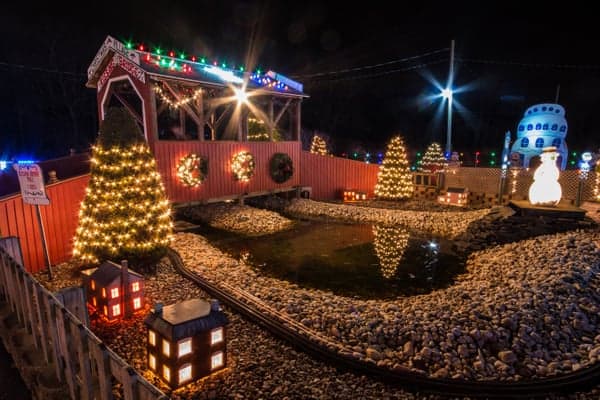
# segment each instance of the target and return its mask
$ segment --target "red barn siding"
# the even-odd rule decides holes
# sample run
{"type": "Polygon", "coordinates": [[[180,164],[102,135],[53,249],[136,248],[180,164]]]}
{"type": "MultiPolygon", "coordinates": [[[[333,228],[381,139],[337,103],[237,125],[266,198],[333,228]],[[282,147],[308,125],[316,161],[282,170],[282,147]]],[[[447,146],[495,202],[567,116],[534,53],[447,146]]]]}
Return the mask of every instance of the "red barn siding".
{"type": "MultiPolygon", "coordinates": [[[[84,197],[89,175],[69,179],[47,186],[46,191],[51,203],[47,206],[40,206],[42,218],[44,225],[50,259],[53,265],[68,260],[72,252],[72,241],[78,221],[79,206],[84,197]]],[[[0,236],[15,236],[19,237],[26,269],[30,272],[36,272],[46,268],[41,242],[41,237],[35,209],[35,206],[24,204],[20,194],[0,199],[0,236]]]]}
{"type": "Polygon", "coordinates": [[[193,141],[157,141],[154,152],[157,161],[158,169],[161,174],[169,199],[175,203],[181,203],[206,200],[220,197],[296,186],[301,184],[300,164],[301,142],[235,142],[213,141],[209,142],[193,141]],[[177,177],[176,172],[179,160],[190,153],[195,153],[208,160],[208,175],[202,184],[195,188],[184,186],[177,177]],[[230,162],[233,155],[242,150],[248,151],[254,156],[255,164],[254,176],[246,183],[234,180],[230,167],[230,162]],[[276,183],[271,179],[269,171],[269,163],[273,154],[278,152],[286,153],[291,157],[295,170],[294,175],[287,181],[281,184],[276,183]]]}
{"type": "Polygon", "coordinates": [[[312,198],[317,200],[332,199],[341,199],[341,192],[345,189],[354,189],[366,192],[369,197],[372,197],[375,185],[377,181],[377,174],[379,170],[379,165],[366,163],[348,159],[335,157],[318,155],[303,151],[301,155],[301,172],[302,186],[312,186],[312,198]]]}

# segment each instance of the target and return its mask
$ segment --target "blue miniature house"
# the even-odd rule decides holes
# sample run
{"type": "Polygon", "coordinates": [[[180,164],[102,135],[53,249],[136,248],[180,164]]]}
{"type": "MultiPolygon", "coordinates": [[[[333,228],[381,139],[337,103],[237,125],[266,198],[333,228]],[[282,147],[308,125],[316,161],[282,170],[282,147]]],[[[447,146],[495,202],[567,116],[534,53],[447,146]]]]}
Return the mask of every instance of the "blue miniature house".
{"type": "Polygon", "coordinates": [[[565,169],[567,162],[568,149],[565,139],[567,134],[568,128],[567,122],[565,118],[565,111],[562,105],[547,103],[533,105],[527,109],[517,128],[517,138],[512,147],[511,152],[511,159],[519,162],[522,167],[528,168],[532,158],[540,155],[544,147],[555,146],[559,154],[558,161],[558,165],[561,170],[565,169]]]}

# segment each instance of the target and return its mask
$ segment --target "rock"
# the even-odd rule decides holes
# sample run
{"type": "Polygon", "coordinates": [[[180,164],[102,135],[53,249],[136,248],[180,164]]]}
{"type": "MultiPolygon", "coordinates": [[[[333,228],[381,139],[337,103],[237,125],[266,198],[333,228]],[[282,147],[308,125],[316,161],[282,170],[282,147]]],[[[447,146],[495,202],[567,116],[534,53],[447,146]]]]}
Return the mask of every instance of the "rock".
{"type": "Polygon", "coordinates": [[[373,348],[369,347],[366,351],[366,357],[376,361],[378,361],[382,359],[382,357],[381,353],[377,350],[373,348]]]}
{"type": "Polygon", "coordinates": [[[509,350],[505,350],[507,351],[502,351],[498,353],[498,357],[501,361],[505,363],[510,364],[514,363],[517,359],[516,355],[511,351],[509,350]]]}

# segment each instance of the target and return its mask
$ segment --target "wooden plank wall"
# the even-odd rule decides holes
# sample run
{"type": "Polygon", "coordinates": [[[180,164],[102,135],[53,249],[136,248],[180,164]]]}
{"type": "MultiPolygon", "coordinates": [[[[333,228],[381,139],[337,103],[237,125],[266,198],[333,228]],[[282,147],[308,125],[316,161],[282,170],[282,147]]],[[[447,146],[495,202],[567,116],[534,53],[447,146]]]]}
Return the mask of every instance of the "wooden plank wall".
{"type": "MultiPolygon", "coordinates": [[[[50,260],[53,265],[68,260],[72,252],[72,241],[78,222],[78,215],[80,204],[84,197],[89,175],[86,175],[64,180],[47,186],[46,191],[51,204],[40,208],[46,234],[50,260]]],[[[0,237],[13,236],[19,237],[23,255],[24,266],[32,273],[45,269],[46,265],[41,244],[41,237],[35,209],[35,206],[24,204],[20,194],[0,199],[0,237]]]]}
{"type": "Polygon", "coordinates": [[[192,141],[157,141],[155,145],[155,156],[169,199],[175,203],[182,203],[206,200],[220,197],[292,187],[301,184],[301,169],[300,164],[301,142],[238,142],[212,141],[208,142],[192,141]],[[190,188],[183,185],[177,177],[176,170],[180,159],[190,153],[194,153],[208,160],[208,173],[204,182],[196,188],[190,188]],[[255,173],[248,183],[244,183],[234,180],[230,166],[233,155],[242,150],[248,151],[254,156],[255,164],[255,173]],[[285,153],[291,157],[295,170],[294,175],[286,182],[278,184],[271,179],[269,171],[269,162],[273,154],[278,152],[285,153]]]}
{"type": "Polygon", "coordinates": [[[341,192],[345,189],[353,189],[367,192],[368,197],[374,196],[374,188],[377,181],[377,174],[379,170],[379,164],[368,164],[363,162],[342,158],[313,154],[309,152],[303,151],[301,155],[301,174],[302,186],[308,186],[312,187],[311,197],[316,200],[333,199],[341,199],[341,192]]]}

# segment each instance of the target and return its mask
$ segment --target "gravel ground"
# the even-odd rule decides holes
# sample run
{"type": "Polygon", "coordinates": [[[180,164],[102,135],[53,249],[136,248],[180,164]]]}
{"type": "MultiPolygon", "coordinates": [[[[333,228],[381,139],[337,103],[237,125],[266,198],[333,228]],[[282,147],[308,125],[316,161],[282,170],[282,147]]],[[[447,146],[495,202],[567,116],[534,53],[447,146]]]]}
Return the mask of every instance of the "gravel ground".
{"type": "MultiPolygon", "coordinates": [[[[178,234],[174,246],[186,264],[208,279],[242,288],[256,296],[263,302],[313,330],[315,334],[338,343],[340,351],[384,367],[404,367],[435,376],[504,380],[531,379],[573,371],[598,361],[600,352],[599,285],[600,236],[596,227],[542,236],[502,245],[475,244],[484,249],[471,253],[466,271],[452,287],[424,295],[385,301],[374,301],[349,299],[256,275],[249,266],[222,253],[197,234],[178,234]]],[[[338,371],[296,351],[225,308],[230,320],[228,348],[229,366],[225,371],[170,393],[173,399],[233,398],[322,399],[388,398],[392,399],[441,398],[410,393],[363,376],[338,371]]],[[[92,328],[108,345],[163,390],[169,392],[145,367],[145,354],[143,316],[157,300],[165,304],[208,295],[175,273],[165,259],[159,272],[146,281],[147,296],[145,312],[125,322],[111,325],[94,322],[92,328]]],[[[414,211],[390,210],[302,201],[293,203],[294,213],[364,221],[382,220],[441,231],[450,236],[465,238],[473,234],[477,220],[489,228],[490,210],[467,210],[431,215],[414,211]]],[[[81,284],[74,264],[57,265],[52,289],[81,284]]],[[[265,218],[263,214],[251,224],[253,230],[286,229],[286,221],[275,214],[265,218]],[[261,226],[260,220],[268,220],[268,227],[261,226]]],[[[223,225],[237,226],[239,213],[229,221],[226,210],[221,210],[223,225]]],[[[567,397],[581,399],[600,398],[600,391],[593,391],[567,397]]],[[[267,212],[243,206],[244,213],[267,212]]],[[[507,219],[503,213],[497,212],[496,218],[507,219]]],[[[502,237],[494,236],[490,242],[501,241],[502,237]]],[[[37,278],[44,283],[46,278],[42,275],[37,278]]]]}

